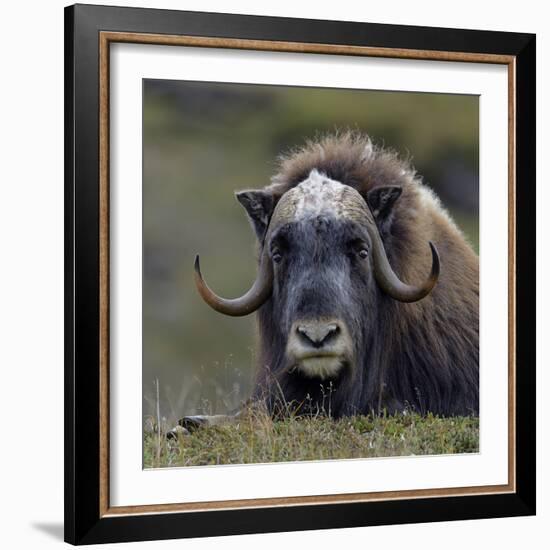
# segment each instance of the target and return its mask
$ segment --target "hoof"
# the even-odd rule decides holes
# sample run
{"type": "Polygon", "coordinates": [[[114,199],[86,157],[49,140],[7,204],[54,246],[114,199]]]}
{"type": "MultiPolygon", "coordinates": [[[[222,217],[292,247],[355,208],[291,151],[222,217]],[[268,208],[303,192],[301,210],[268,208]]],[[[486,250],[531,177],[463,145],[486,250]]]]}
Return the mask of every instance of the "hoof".
{"type": "Polygon", "coordinates": [[[175,427],[170,430],[166,433],[166,438],[170,440],[177,440],[180,436],[184,436],[189,434],[189,431],[184,427],[180,425],[176,425],[175,427]]]}
{"type": "Polygon", "coordinates": [[[187,431],[187,433],[191,432],[199,428],[209,425],[209,416],[195,415],[197,416],[187,416],[183,418],[178,421],[178,427],[183,429],[187,431]]]}

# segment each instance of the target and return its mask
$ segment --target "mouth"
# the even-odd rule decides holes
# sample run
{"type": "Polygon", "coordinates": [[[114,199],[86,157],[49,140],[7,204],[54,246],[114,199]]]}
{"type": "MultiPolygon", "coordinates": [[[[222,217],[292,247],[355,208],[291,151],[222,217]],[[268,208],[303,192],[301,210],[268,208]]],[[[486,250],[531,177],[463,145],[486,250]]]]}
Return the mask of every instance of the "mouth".
{"type": "Polygon", "coordinates": [[[344,367],[346,362],[343,356],[331,354],[316,354],[310,353],[295,359],[292,371],[298,371],[304,376],[308,378],[316,378],[323,380],[336,378],[344,367]]]}

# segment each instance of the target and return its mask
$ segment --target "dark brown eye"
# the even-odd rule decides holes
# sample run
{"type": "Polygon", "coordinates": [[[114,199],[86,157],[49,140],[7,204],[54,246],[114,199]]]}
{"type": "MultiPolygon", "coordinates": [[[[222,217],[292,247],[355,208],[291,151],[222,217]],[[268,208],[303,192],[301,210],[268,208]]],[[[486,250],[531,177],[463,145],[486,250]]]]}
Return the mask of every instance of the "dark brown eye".
{"type": "Polygon", "coordinates": [[[274,250],[276,251],[272,252],[272,259],[274,263],[280,263],[281,259],[282,261],[282,256],[279,250],[274,250]]]}
{"type": "Polygon", "coordinates": [[[363,248],[364,249],[359,250],[358,254],[361,259],[366,259],[368,256],[368,250],[363,248]]]}

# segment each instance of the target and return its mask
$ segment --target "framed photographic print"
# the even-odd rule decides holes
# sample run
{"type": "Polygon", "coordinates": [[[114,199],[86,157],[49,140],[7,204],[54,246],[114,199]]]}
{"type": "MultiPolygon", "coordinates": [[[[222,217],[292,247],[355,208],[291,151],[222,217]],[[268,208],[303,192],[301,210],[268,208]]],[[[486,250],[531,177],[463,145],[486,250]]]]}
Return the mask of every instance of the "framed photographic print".
{"type": "Polygon", "coordinates": [[[66,359],[65,534],[67,542],[81,544],[527,515],[535,513],[535,36],[526,34],[80,5],[65,11],[66,115],[66,359]]]}

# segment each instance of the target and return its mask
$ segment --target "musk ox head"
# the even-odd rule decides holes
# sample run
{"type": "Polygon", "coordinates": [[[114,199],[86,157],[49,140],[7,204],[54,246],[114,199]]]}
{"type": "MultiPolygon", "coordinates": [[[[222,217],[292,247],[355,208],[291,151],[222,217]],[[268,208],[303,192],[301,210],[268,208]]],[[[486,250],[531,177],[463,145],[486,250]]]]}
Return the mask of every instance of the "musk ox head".
{"type": "Polygon", "coordinates": [[[439,256],[431,241],[432,267],[428,280],[418,286],[408,285],[399,280],[391,267],[375,220],[390,215],[393,204],[401,195],[401,187],[394,186],[372,189],[366,201],[356,189],[329,178],[318,170],[312,170],[307,178],[283,194],[277,202],[268,190],[243,191],[236,196],[246,209],[260,241],[260,257],[257,279],[245,295],[236,299],[225,299],[218,296],[206,285],[201,274],[198,255],[195,262],[195,280],[198,291],[206,303],[220,313],[235,316],[247,315],[261,308],[269,313],[271,334],[267,337],[277,344],[273,359],[278,371],[310,381],[354,379],[353,373],[363,362],[370,335],[377,329],[379,299],[381,295],[403,302],[414,302],[428,295],[436,283],[439,273],[439,256]]]}

